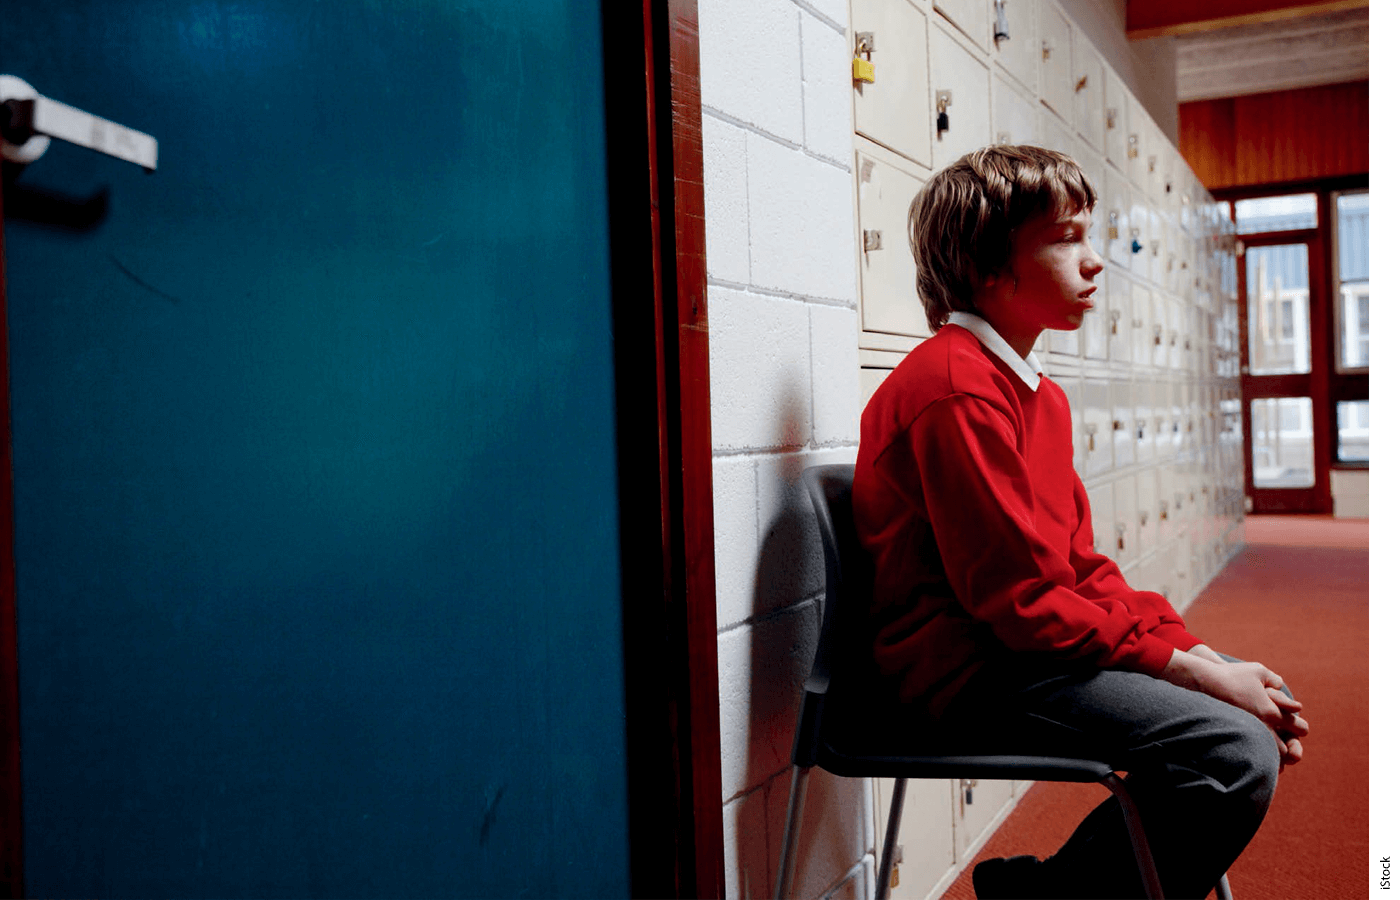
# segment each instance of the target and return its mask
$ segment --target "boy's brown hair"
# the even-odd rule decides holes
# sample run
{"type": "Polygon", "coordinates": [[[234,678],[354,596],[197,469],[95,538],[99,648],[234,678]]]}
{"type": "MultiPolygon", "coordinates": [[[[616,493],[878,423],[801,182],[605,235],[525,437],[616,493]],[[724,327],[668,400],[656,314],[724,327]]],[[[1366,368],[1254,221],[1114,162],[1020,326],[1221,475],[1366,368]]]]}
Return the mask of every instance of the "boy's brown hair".
{"type": "Polygon", "coordinates": [[[973,297],[982,281],[1003,271],[1010,258],[1012,241],[1018,228],[1035,215],[1073,213],[1094,207],[1097,195],[1077,163],[1062,153],[1030,145],[993,145],[973,151],[931,177],[911,203],[908,220],[910,241],[916,265],[916,285],[931,330],[938,331],[954,310],[976,312],[973,297]]]}

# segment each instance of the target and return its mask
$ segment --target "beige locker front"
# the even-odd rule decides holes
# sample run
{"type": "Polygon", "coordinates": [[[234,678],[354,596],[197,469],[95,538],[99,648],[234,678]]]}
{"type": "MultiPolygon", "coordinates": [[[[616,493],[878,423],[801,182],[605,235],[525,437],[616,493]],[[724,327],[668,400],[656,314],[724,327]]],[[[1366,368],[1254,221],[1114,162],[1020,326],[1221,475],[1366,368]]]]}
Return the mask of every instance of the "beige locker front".
{"type": "Polygon", "coordinates": [[[889,375],[892,370],[886,369],[862,367],[860,371],[860,387],[862,395],[862,410],[866,406],[877,389],[889,375]]]}
{"type": "Polygon", "coordinates": [[[1106,126],[1105,116],[1104,65],[1096,49],[1082,32],[1074,27],[1071,39],[1071,76],[1074,94],[1073,105],[1073,120],[1077,131],[1101,157],[1107,152],[1105,140],[1106,126]]]}
{"type": "Polygon", "coordinates": [[[967,153],[992,143],[991,106],[991,73],[986,63],[969,52],[935,19],[929,30],[931,80],[935,112],[933,149],[934,169],[942,169],[967,153]]]}
{"type": "Polygon", "coordinates": [[[968,861],[973,848],[984,840],[1006,807],[1014,800],[1014,781],[968,780],[964,779],[956,785],[954,831],[959,863],[968,861]]]}
{"type": "Polygon", "coordinates": [[[1076,160],[1095,192],[1097,198],[1092,214],[1092,222],[1089,237],[1095,252],[1106,260],[1107,254],[1105,243],[1107,216],[1107,206],[1104,201],[1105,179],[1105,169],[1101,153],[1095,151],[1079,137],[1072,140],[1072,151],[1070,155],[1076,160]]]}
{"type": "Polygon", "coordinates": [[[1074,112],[1074,92],[1071,74],[1073,70],[1073,48],[1070,23],[1054,5],[1042,3],[1040,7],[1040,38],[1041,42],[1039,91],[1042,102],[1068,122],[1073,122],[1074,112]]]}
{"type": "Polygon", "coordinates": [[[1148,279],[1151,275],[1150,221],[1151,215],[1145,196],[1141,191],[1130,187],[1127,192],[1128,198],[1127,202],[1128,206],[1129,270],[1140,279],[1148,279]]]}
{"type": "Polygon", "coordinates": [[[1130,195],[1126,180],[1112,169],[1107,169],[1103,182],[1095,187],[1101,191],[1099,205],[1104,207],[1104,256],[1106,260],[1126,270],[1131,268],[1132,258],[1132,240],[1130,214],[1130,195]]]}
{"type": "Polygon", "coordinates": [[[934,9],[984,51],[989,51],[992,31],[992,0],[934,0],[934,9]]]}
{"type": "Polygon", "coordinates": [[[1110,558],[1116,559],[1119,553],[1114,522],[1115,509],[1112,482],[1086,489],[1090,508],[1094,551],[1110,558]]]}
{"type": "Polygon", "coordinates": [[[868,152],[857,152],[856,157],[858,172],[858,213],[860,235],[861,327],[863,331],[922,337],[930,335],[926,318],[915,287],[915,266],[907,235],[907,214],[911,201],[924,182],[920,177],[886,159],[876,157],[868,152]]]}
{"type": "Polygon", "coordinates": [[[1085,463],[1086,443],[1084,439],[1082,392],[1081,380],[1075,375],[1055,373],[1053,379],[1064,391],[1069,405],[1071,422],[1071,440],[1073,448],[1073,467],[1083,480],[1086,475],[1085,463]]]}
{"type": "Polygon", "coordinates": [[[1114,522],[1118,551],[1116,558],[1121,566],[1135,562],[1139,555],[1138,498],[1136,476],[1129,474],[1114,480],[1113,489],[1115,511],[1114,522]]]}
{"type": "Polygon", "coordinates": [[[992,53],[995,62],[1033,94],[1038,91],[1038,76],[1042,53],[1036,10],[1042,5],[1042,0],[1005,0],[1004,5],[1007,36],[994,42],[992,53]]]}
{"type": "Polygon", "coordinates": [[[1138,530],[1138,551],[1140,556],[1145,556],[1153,551],[1157,545],[1159,532],[1157,474],[1155,470],[1143,470],[1135,476],[1137,490],[1136,511],[1136,526],[1138,530]]]}
{"type": "Polygon", "coordinates": [[[1145,190],[1148,183],[1146,140],[1146,130],[1151,126],[1145,111],[1133,95],[1125,91],[1126,121],[1126,173],[1134,187],[1140,190],[1145,190]]]}
{"type": "MultiPolygon", "coordinates": [[[[954,828],[956,783],[948,780],[910,779],[907,784],[897,846],[906,850],[896,853],[899,875],[898,884],[891,887],[890,896],[893,900],[924,900],[934,887],[955,865],[957,861],[954,828]]],[[[877,778],[873,780],[876,847],[879,853],[888,821],[889,806],[894,786],[894,779],[877,778]]]]}
{"type": "Polygon", "coordinates": [[[1170,463],[1175,459],[1173,406],[1172,397],[1174,386],[1170,381],[1163,381],[1154,382],[1153,411],[1153,420],[1152,425],[1155,444],[1154,456],[1160,462],[1170,463]]]}
{"type": "Polygon", "coordinates": [[[1107,318],[1109,359],[1114,362],[1125,363],[1132,363],[1131,324],[1132,296],[1132,284],[1129,279],[1113,268],[1104,273],[1104,280],[1107,287],[1107,303],[1104,308],[1107,318]]]}
{"type": "Polygon", "coordinates": [[[1156,457],[1156,444],[1154,400],[1154,382],[1141,380],[1135,383],[1133,393],[1133,431],[1136,461],[1141,464],[1150,464],[1156,457]]]}
{"type": "Polygon", "coordinates": [[[1137,446],[1135,420],[1135,408],[1132,382],[1128,380],[1115,380],[1110,383],[1110,396],[1112,415],[1111,429],[1114,465],[1118,470],[1132,468],[1138,461],[1136,454],[1137,446]]]}
{"type": "Polygon", "coordinates": [[[1003,73],[997,71],[992,78],[992,118],[995,144],[1040,144],[1039,125],[1039,116],[1036,104],[1021,93],[1003,73]]]}
{"type": "Polygon", "coordinates": [[[1159,291],[1151,291],[1150,318],[1148,325],[1150,344],[1151,366],[1161,369],[1167,369],[1170,357],[1167,334],[1169,315],[1167,311],[1168,298],[1159,291]]]}
{"type": "Polygon", "coordinates": [[[1099,378],[1084,378],[1080,399],[1083,437],[1080,443],[1084,449],[1084,479],[1088,480],[1112,470],[1114,463],[1114,418],[1109,381],[1099,378]]]}
{"type": "Polygon", "coordinates": [[[856,132],[927,167],[931,166],[932,105],[929,95],[929,53],[926,18],[922,9],[907,0],[851,0],[853,46],[858,58],[867,59],[874,65],[874,82],[854,81],[854,123],[856,132]]]}
{"type": "Polygon", "coordinates": [[[1131,287],[1130,328],[1130,339],[1132,350],[1131,360],[1135,368],[1143,368],[1151,365],[1152,359],[1150,338],[1151,294],[1149,288],[1134,282],[1131,287]]]}
{"type": "Polygon", "coordinates": [[[1105,65],[1104,70],[1105,99],[1104,104],[1104,114],[1106,155],[1109,163],[1125,175],[1128,173],[1128,142],[1127,91],[1122,83],[1109,67],[1105,65]]]}
{"type": "Polygon", "coordinates": [[[1068,156],[1074,158],[1079,149],[1079,142],[1073,137],[1068,126],[1063,122],[1050,110],[1043,107],[1039,110],[1040,124],[1040,133],[1042,146],[1055,150],[1068,156]]]}
{"type": "Polygon", "coordinates": [[[1155,285],[1161,287],[1165,282],[1166,258],[1164,221],[1161,212],[1148,201],[1148,279],[1155,285]]]}

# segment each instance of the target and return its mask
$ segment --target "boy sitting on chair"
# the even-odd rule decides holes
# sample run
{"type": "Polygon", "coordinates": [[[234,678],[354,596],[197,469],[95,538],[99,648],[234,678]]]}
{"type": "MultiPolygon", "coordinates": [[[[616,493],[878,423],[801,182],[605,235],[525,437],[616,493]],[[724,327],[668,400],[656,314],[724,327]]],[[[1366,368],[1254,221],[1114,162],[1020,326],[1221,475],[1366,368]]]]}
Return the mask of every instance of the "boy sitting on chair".
{"type": "MultiPolygon", "coordinates": [[[[852,494],[857,530],[875,565],[875,588],[870,616],[881,683],[945,751],[998,752],[1100,759],[1127,771],[1167,896],[1203,898],[1251,839],[1268,808],[1282,765],[1297,762],[1308,727],[1280,677],[1259,663],[1227,661],[1190,634],[1163,595],[1131,589],[1112,560],[1094,551],[1087,494],[1074,468],[1070,411],[1064,391],[1044,374],[1031,349],[1044,329],[1075,330],[1094,303],[1094,278],[1105,267],[1087,239],[1096,194],[1077,164],[1062,154],[1031,146],[992,146],[973,152],[931,178],[911,205],[909,224],[920,295],[933,336],[914,349],[877,390],[864,412],[852,494]]],[[[1143,887],[1119,806],[1112,797],[1087,817],[1060,851],[1043,861],[1028,856],[984,861],[973,870],[977,897],[1141,897],[1143,887]]]]}

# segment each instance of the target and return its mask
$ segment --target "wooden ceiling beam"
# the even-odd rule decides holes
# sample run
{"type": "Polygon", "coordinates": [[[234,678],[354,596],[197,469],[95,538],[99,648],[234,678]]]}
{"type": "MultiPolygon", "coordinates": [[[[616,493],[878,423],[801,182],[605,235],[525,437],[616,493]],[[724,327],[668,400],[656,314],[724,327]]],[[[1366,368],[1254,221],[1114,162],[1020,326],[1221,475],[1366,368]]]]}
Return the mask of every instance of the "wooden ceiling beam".
{"type": "Polygon", "coordinates": [[[1127,0],[1126,36],[1131,40],[1191,34],[1243,25],[1256,25],[1315,15],[1369,7],[1369,0],[1176,0],[1172,2],[1157,0],[1127,0]]]}

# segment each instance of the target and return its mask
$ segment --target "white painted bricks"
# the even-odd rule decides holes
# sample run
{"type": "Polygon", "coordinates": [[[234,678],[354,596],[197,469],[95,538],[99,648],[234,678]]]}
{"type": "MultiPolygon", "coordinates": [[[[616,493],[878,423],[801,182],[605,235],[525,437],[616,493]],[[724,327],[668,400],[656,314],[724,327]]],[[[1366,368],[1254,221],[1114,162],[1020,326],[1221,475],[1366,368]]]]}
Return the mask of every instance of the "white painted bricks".
{"type": "MultiPolygon", "coordinates": [[[[818,635],[824,567],[814,516],[797,479],[805,466],[855,460],[860,408],[855,233],[851,180],[850,95],[846,0],[699,0],[710,344],[717,617],[727,896],[768,897],[773,889],[788,793],[791,745],[800,695],[818,635]]],[[[873,823],[868,782],[818,775],[812,787],[799,890],[804,896],[868,897],[873,823]]]]}
{"type": "Polygon", "coordinates": [[[704,106],[724,111],[735,119],[795,145],[802,141],[801,48],[799,33],[800,9],[790,0],[701,0],[698,7],[699,25],[701,100],[704,106]]]}

